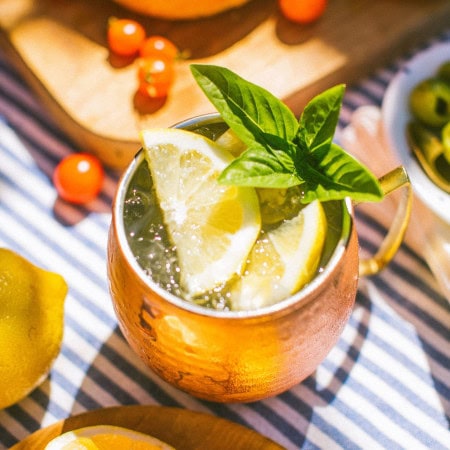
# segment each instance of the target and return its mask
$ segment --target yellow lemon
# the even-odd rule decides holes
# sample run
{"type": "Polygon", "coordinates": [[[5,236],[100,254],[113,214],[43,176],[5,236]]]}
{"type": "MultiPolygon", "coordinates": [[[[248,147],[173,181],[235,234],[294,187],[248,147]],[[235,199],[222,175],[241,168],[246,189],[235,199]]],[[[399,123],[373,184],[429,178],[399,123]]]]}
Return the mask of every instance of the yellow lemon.
{"type": "Polygon", "coordinates": [[[0,248],[0,408],[5,408],[17,402],[27,395],[44,380],[48,373],[54,360],[59,353],[63,332],[63,313],[64,301],[67,291],[67,286],[63,278],[58,274],[46,271],[32,264],[27,260],[8,249],[0,248]]]}
{"type": "Polygon", "coordinates": [[[261,223],[258,200],[255,189],[221,185],[217,181],[219,174],[234,159],[231,154],[206,137],[188,131],[177,129],[155,129],[142,131],[142,140],[159,204],[164,216],[164,221],[171,239],[176,246],[180,272],[180,281],[188,297],[198,295],[226,282],[242,272],[248,255],[260,231],[261,223]]]}
{"type": "Polygon", "coordinates": [[[317,271],[325,241],[327,223],[323,207],[319,201],[314,201],[301,209],[296,216],[283,222],[277,227],[264,233],[257,241],[249,256],[249,260],[243,275],[230,289],[230,298],[233,310],[251,310],[270,305],[286,298],[296,292],[313,278],[317,271]]]}
{"type": "Polygon", "coordinates": [[[94,426],[86,427],[67,432],[51,440],[44,449],[47,450],[120,450],[124,449],[143,450],[174,450],[174,448],[154,437],[146,434],[122,427],[107,425],[96,425],[94,426]]]}

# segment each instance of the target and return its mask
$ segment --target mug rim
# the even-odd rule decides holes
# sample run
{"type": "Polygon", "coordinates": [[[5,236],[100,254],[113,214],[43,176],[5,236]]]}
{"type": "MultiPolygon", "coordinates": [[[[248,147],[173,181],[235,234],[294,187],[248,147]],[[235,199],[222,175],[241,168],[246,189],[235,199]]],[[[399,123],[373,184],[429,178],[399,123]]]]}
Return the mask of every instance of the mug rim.
{"type": "MultiPolygon", "coordinates": [[[[320,288],[322,284],[332,273],[340,263],[349,244],[354,224],[353,215],[353,205],[349,197],[341,201],[343,213],[342,220],[341,234],[329,259],[325,265],[308,284],[292,295],[276,303],[253,310],[218,310],[201,306],[183,299],[167,291],[151,279],[137,261],[128,242],[124,226],[123,215],[125,197],[132,177],[136,170],[142,162],[144,155],[142,147],[136,154],[120,178],[114,198],[112,209],[112,219],[119,247],[133,271],[143,284],[165,300],[177,307],[195,314],[222,319],[241,319],[256,318],[290,310],[304,304],[314,291],[320,288]]],[[[222,120],[219,113],[211,113],[196,116],[180,122],[171,127],[176,128],[184,128],[195,125],[199,121],[209,121],[222,120]]]]}

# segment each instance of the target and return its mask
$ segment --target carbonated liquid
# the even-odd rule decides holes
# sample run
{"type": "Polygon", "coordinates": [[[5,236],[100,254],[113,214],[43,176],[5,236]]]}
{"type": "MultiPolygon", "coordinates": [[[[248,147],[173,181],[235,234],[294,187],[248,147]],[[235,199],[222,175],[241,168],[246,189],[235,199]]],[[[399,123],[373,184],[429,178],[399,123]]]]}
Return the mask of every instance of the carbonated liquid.
{"type": "MultiPolygon", "coordinates": [[[[124,206],[124,225],[129,245],[138,263],[149,277],[156,283],[172,294],[206,307],[222,310],[230,309],[227,292],[227,285],[221,285],[197,298],[187,298],[180,285],[180,271],[177,259],[177,249],[171,242],[163,221],[163,214],[159,207],[146,159],[141,162],[129,183],[124,206]]],[[[342,225],[344,218],[344,203],[340,201],[330,201],[323,204],[327,219],[327,234],[324,249],[322,253],[318,271],[321,271],[331,256],[342,233],[342,225]]],[[[293,211],[285,211],[284,216],[290,218],[297,214],[302,205],[298,200],[301,194],[298,187],[289,189],[285,196],[287,200],[284,205],[285,210],[288,206],[293,211]]],[[[215,140],[228,128],[222,121],[218,123],[209,123],[200,127],[191,128],[196,132],[215,140]]],[[[276,224],[278,219],[271,220],[271,214],[270,207],[264,206],[262,213],[264,219],[260,238],[263,238],[265,231],[276,224]]],[[[280,213],[278,206],[275,210],[280,213]]]]}

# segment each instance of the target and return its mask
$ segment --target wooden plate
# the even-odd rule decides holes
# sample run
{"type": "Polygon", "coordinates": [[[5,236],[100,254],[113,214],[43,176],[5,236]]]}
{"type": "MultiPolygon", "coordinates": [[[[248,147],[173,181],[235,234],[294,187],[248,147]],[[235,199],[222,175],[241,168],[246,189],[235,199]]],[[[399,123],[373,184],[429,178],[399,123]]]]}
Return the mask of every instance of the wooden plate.
{"type": "Polygon", "coordinates": [[[450,19],[450,2],[446,0],[357,0],[331,0],[325,14],[318,22],[308,26],[295,25],[283,18],[278,9],[276,0],[253,0],[243,6],[206,19],[187,21],[164,21],[136,15],[109,0],[0,0],[0,43],[61,126],[80,148],[97,154],[109,165],[120,168],[126,166],[139,148],[139,129],[151,126],[167,126],[200,114],[211,112],[213,108],[195,83],[189,69],[190,62],[216,64],[228,67],[248,79],[266,88],[283,100],[298,114],[313,95],[337,83],[357,80],[382,63],[392,60],[395,54],[447,26],[450,19]],[[166,102],[148,102],[136,95],[136,61],[119,59],[109,54],[105,40],[107,20],[110,16],[136,18],[144,24],[148,33],[167,36],[190,55],[189,59],[178,63],[176,82],[166,102]]]}
{"type": "Polygon", "coordinates": [[[250,449],[259,450],[279,450],[284,448],[267,438],[247,428],[229,421],[206,414],[176,408],[153,406],[134,405],[130,406],[111,407],[84,413],[68,418],[36,432],[11,448],[11,450],[27,450],[33,448],[43,449],[50,440],[62,433],[86,426],[99,425],[113,425],[120,426],[149,434],[177,448],[185,450],[209,450],[246,450],[250,449]]]}

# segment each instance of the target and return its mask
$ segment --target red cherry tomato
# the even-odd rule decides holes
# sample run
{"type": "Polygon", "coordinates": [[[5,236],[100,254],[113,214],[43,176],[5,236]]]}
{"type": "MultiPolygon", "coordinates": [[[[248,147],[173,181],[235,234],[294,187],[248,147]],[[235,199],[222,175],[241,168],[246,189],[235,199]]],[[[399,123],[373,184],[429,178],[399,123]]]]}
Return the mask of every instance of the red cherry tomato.
{"type": "Polygon", "coordinates": [[[119,55],[124,56],[131,56],[137,53],[146,36],[144,27],[139,23],[130,19],[123,19],[111,18],[108,23],[107,39],[110,50],[119,55]]]}
{"type": "Polygon", "coordinates": [[[154,35],[156,36],[151,36],[144,40],[139,50],[140,56],[144,57],[151,56],[157,57],[155,56],[163,57],[170,60],[175,60],[179,54],[179,50],[173,42],[166,38],[162,36],[154,35]]]}
{"type": "Polygon", "coordinates": [[[104,171],[99,159],[92,155],[83,153],[76,153],[68,156],[61,161],[57,166],[53,174],[53,182],[60,197],[69,202],[79,204],[88,202],[96,197],[102,188],[104,177],[104,171]]]}
{"type": "Polygon", "coordinates": [[[327,0],[279,0],[279,6],[284,16],[288,19],[294,22],[305,24],[313,22],[320,18],[326,9],[327,4],[327,0]]]}
{"type": "Polygon", "coordinates": [[[138,81],[139,83],[138,90],[142,95],[154,98],[159,98],[167,96],[174,80],[174,62],[164,58],[149,56],[148,57],[140,58],[138,65],[138,81]]]}

